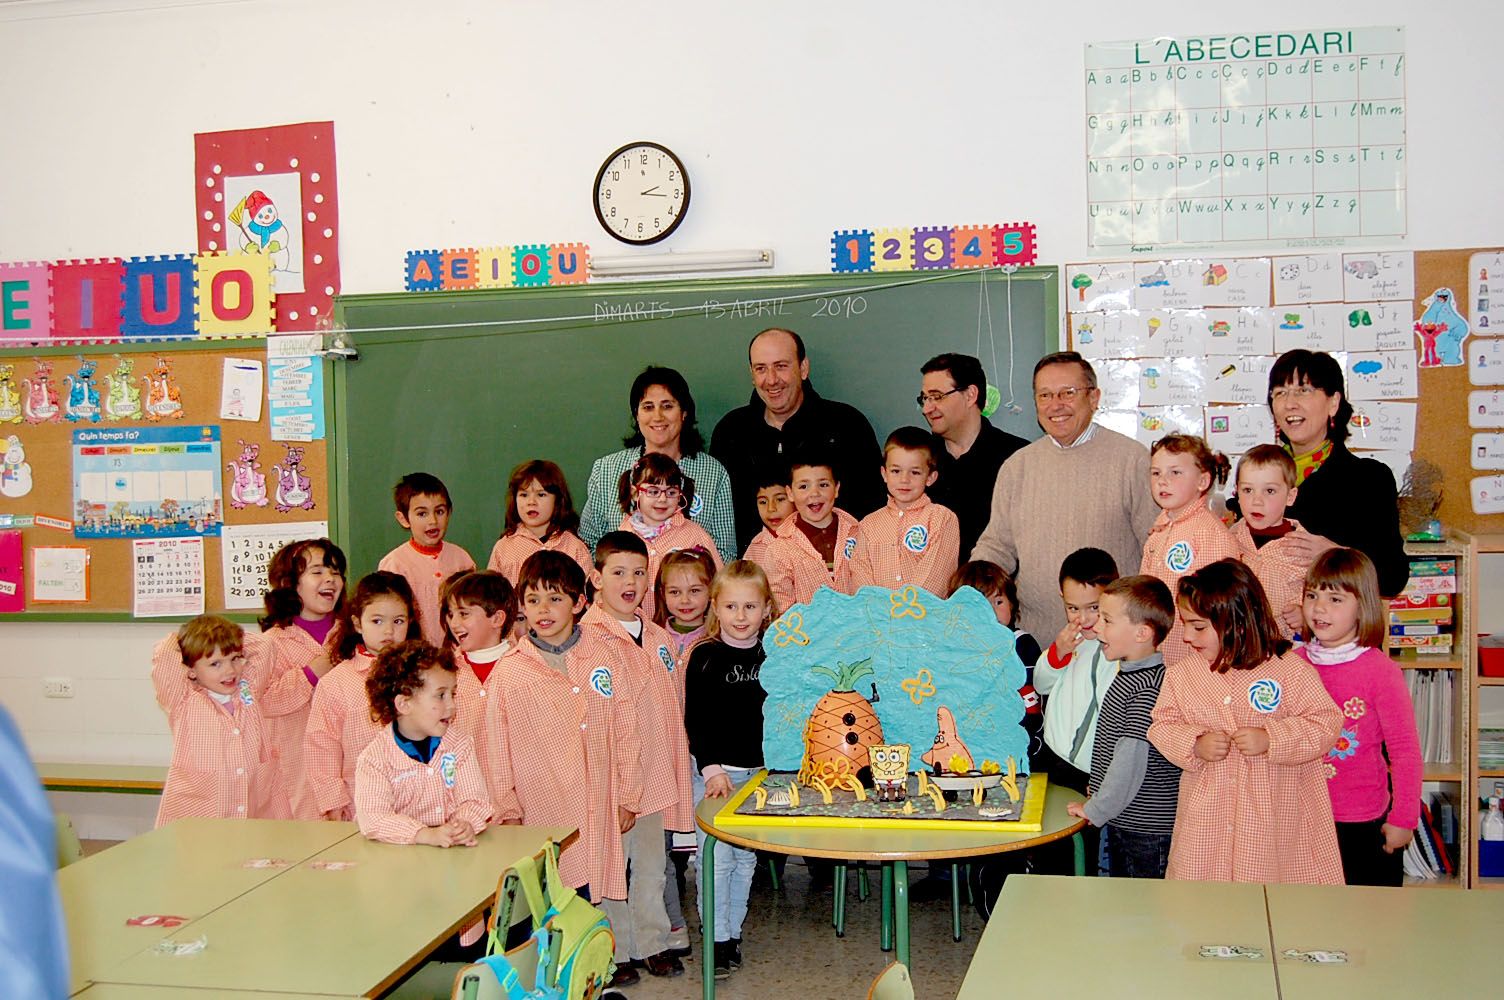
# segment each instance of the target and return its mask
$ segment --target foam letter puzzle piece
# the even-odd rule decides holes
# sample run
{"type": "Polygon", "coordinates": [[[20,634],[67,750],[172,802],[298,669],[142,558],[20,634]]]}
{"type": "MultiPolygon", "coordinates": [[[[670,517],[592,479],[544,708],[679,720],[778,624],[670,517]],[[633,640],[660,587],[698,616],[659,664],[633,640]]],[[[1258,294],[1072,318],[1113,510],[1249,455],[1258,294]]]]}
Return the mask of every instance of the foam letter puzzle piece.
{"type": "Polygon", "coordinates": [[[194,260],[185,254],[159,257],[136,257],[125,261],[125,284],[121,331],[124,338],[149,340],[193,338],[196,332],[196,311],[194,299],[194,260]]]}

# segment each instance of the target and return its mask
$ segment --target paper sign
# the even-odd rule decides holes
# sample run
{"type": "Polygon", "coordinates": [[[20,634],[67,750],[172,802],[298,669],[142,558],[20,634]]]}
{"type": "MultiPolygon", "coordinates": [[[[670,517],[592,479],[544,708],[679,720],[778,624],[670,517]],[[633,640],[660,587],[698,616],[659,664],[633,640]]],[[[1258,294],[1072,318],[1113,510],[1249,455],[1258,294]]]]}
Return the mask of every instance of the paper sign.
{"type": "Polygon", "coordinates": [[[89,598],[89,549],[79,546],[41,546],[32,548],[32,600],[37,603],[86,603],[89,598]]]}
{"type": "Polygon", "coordinates": [[[1468,280],[1469,294],[1465,305],[1474,317],[1473,334],[1491,336],[1504,335],[1504,253],[1475,253],[1470,259],[1468,280]]]}
{"type": "Polygon", "coordinates": [[[1270,258],[1227,258],[1202,261],[1201,283],[1197,304],[1203,306],[1242,307],[1267,307],[1270,303],[1270,285],[1271,263],[1270,258]]]}
{"type": "Polygon", "coordinates": [[[1323,313],[1322,322],[1341,330],[1344,349],[1351,351],[1399,351],[1412,349],[1416,342],[1410,302],[1359,302],[1355,303],[1331,303],[1316,307],[1323,313]]]}
{"type": "Polygon", "coordinates": [[[1408,453],[1414,450],[1417,413],[1417,404],[1412,402],[1385,402],[1369,401],[1354,404],[1354,414],[1349,423],[1350,436],[1346,444],[1352,449],[1399,451],[1408,453]]]}
{"type": "Polygon", "coordinates": [[[1207,262],[1197,259],[1134,262],[1134,306],[1140,309],[1190,309],[1202,305],[1202,275],[1207,262]]]}
{"type": "Polygon", "coordinates": [[[205,605],[205,585],[202,538],[133,539],[133,613],[134,617],[195,616],[203,613],[205,605]]]}
{"type": "Polygon", "coordinates": [[[1066,272],[1067,300],[1069,312],[1128,309],[1133,306],[1132,290],[1135,285],[1132,262],[1124,262],[1068,266],[1066,272]]]}
{"type": "Polygon", "coordinates": [[[1471,436],[1470,459],[1472,468],[1479,470],[1504,470],[1504,433],[1476,433],[1471,436]]]}
{"type": "Polygon", "coordinates": [[[1130,315],[1136,315],[1142,323],[1140,338],[1144,357],[1175,359],[1199,356],[1208,352],[1210,338],[1205,314],[1199,310],[1144,310],[1130,315]]]}
{"type": "Polygon", "coordinates": [[[272,524],[226,525],[223,532],[221,560],[225,609],[256,609],[263,607],[263,596],[268,586],[267,567],[277,551],[289,542],[328,537],[328,521],[310,521],[272,524]]]}
{"type": "Polygon", "coordinates": [[[310,441],[324,438],[323,362],[320,356],[292,355],[269,359],[268,392],[268,405],[272,439],[280,441],[310,441]]]}
{"type": "Polygon", "coordinates": [[[1260,444],[1275,443],[1273,420],[1269,408],[1264,405],[1206,407],[1204,413],[1204,437],[1212,449],[1230,455],[1243,453],[1260,444]]]}
{"type": "Polygon", "coordinates": [[[1275,359],[1267,355],[1255,356],[1242,357],[1212,356],[1199,359],[1204,394],[1198,402],[1227,404],[1266,405],[1268,397],[1268,373],[1275,359]]]}
{"type": "Polygon", "coordinates": [[[1469,392],[1468,403],[1469,426],[1473,428],[1504,428],[1504,390],[1484,391],[1480,389],[1469,392]]]}
{"type": "Polygon", "coordinates": [[[25,610],[23,546],[22,535],[19,530],[0,531],[0,613],[17,613],[25,610]]]}
{"type": "Polygon", "coordinates": [[[1295,305],[1308,303],[1341,301],[1343,297],[1343,275],[1341,254],[1332,253],[1290,257],[1277,257],[1272,261],[1274,300],[1275,305],[1295,305]]]}
{"type": "Polygon", "coordinates": [[[1468,363],[1469,378],[1470,384],[1483,386],[1496,385],[1504,385],[1504,340],[1497,340],[1489,338],[1470,338],[1466,343],[1468,363]]]}
{"type": "Polygon", "coordinates": [[[1140,407],[1133,415],[1135,419],[1129,431],[1124,431],[1148,447],[1165,435],[1176,433],[1198,435],[1203,431],[1202,409],[1198,406],[1166,406],[1162,407],[1140,407]]]}
{"type": "Polygon", "coordinates": [[[1076,350],[1089,360],[1108,358],[1129,358],[1143,356],[1146,328],[1137,313],[1130,311],[1094,312],[1073,316],[1073,341],[1076,350]]]}
{"type": "Polygon", "coordinates": [[[1274,311],[1274,353],[1279,354],[1298,349],[1329,353],[1345,349],[1342,330],[1334,321],[1335,313],[1327,307],[1316,305],[1286,306],[1274,311]]]}
{"type": "Polygon", "coordinates": [[[1470,493],[1474,514],[1504,514],[1504,476],[1474,477],[1470,482],[1470,493]]]}
{"type": "MultiPolygon", "coordinates": [[[[1415,398],[1418,394],[1417,357],[1413,351],[1396,352],[1353,352],[1348,355],[1345,367],[1350,400],[1355,404],[1359,401],[1415,398]]],[[[1504,351],[1499,359],[1504,363],[1504,351]]]]}
{"type": "Polygon", "coordinates": [[[1413,251],[1385,253],[1365,252],[1343,254],[1343,274],[1344,278],[1343,299],[1351,302],[1373,300],[1413,300],[1415,296],[1413,251]]]}
{"type": "Polygon", "coordinates": [[[1276,310],[1256,308],[1229,309],[1225,308],[1209,308],[1202,311],[1207,330],[1206,353],[1220,355],[1236,355],[1271,354],[1274,350],[1273,330],[1276,310]]]}
{"type": "Polygon", "coordinates": [[[1152,359],[1143,361],[1139,379],[1139,405],[1144,406],[1197,406],[1203,398],[1202,369],[1198,358],[1182,356],[1169,359],[1152,359]]]}
{"type": "Polygon", "coordinates": [[[226,420],[259,421],[261,416],[263,365],[259,360],[224,358],[220,411],[220,418],[226,420]]]}
{"type": "Polygon", "coordinates": [[[1107,360],[1096,362],[1100,395],[1098,404],[1099,410],[1133,410],[1139,405],[1140,375],[1144,364],[1137,360],[1107,360]]]}

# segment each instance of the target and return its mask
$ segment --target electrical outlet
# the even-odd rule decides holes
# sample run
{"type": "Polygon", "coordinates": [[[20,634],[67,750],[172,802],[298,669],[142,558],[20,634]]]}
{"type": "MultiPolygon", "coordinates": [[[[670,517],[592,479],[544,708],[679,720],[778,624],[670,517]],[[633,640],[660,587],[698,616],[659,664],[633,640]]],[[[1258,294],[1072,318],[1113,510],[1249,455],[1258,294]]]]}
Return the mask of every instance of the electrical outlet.
{"type": "Polygon", "coordinates": [[[47,677],[43,679],[44,696],[48,698],[74,698],[73,682],[71,678],[63,677],[47,677]]]}

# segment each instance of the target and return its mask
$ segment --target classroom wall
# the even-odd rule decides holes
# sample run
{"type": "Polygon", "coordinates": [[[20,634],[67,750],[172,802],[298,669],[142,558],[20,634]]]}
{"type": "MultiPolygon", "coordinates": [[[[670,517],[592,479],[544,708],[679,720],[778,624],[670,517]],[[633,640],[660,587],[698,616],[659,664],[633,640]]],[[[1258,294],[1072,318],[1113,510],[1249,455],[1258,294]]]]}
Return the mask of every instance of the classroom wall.
{"type": "MultiPolygon", "coordinates": [[[[1028,220],[1037,223],[1042,261],[1061,263],[1085,258],[1082,44],[1167,34],[1399,24],[1407,26],[1410,244],[1415,249],[1491,245],[1504,240],[1504,201],[1494,192],[1504,133],[1492,126],[1493,49],[1504,28],[1501,6],[1451,0],[1332,6],[1313,24],[1309,2],[1270,0],[1253,9],[1184,2],[1043,4],[866,2],[723,5],[671,0],[650,4],[454,2],[422,8],[392,0],[7,0],[0,16],[0,261],[191,251],[194,247],[193,133],[331,118],[336,122],[345,292],[398,290],[406,249],[537,241],[588,241],[597,253],[620,254],[594,222],[588,191],[599,163],[615,147],[635,138],[658,139],[685,156],[694,188],[687,221],[666,246],[682,250],[773,247],[783,273],[826,272],[830,230],[857,226],[1028,220]]],[[[70,626],[0,623],[0,693],[40,758],[165,762],[169,741],[145,679],[150,645],[164,628],[149,624],[70,626]],[[74,676],[77,698],[43,701],[40,676],[74,676]]],[[[956,348],[975,343],[975,331],[956,331],[956,348]]]]}

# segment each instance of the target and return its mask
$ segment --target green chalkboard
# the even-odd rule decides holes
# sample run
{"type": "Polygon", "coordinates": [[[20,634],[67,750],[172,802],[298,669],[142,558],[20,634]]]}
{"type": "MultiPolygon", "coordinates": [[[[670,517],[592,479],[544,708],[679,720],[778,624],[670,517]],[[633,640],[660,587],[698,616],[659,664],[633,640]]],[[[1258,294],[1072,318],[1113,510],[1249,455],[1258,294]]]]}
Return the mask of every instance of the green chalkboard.
{"type": "Polygon", "coordinates": [[[358,359],[334,363],[330,463],[336,466],[338,540],[349,554],[352,578],[373,570],[382,555],[406,537],[393,518],[391,487],[406,472],[425,470],[445,480],[455,505],[449,537],[483,563],[501,528],[507,474],[517,463],[532,458],[549,458],[563,467],[579,507],[592,460],[618,448],[629,429],[628,394],[632,379],[648,363],[672,366],[684,373],[695,395],[701,430],[707,441],[718,418],[752,395],[745,348],[752,336],[769,325],[794,329],[806,340],[815,389],[864,410],[880,439],[897,425],[924,423],[914,404],[923,361],[944,350],[978,354],[1005,400],[1015,398],[1020,412],[998,411],[993,423],[1030,440],[1039,436],[1031,399],[1031,367],[1058,343],[1058,269],[1041,266],[1006,275],[998,271],[798,276],[643,283],[605,283],[540,289],[340,296],[334,316],[359,351],[358,359]]]}

